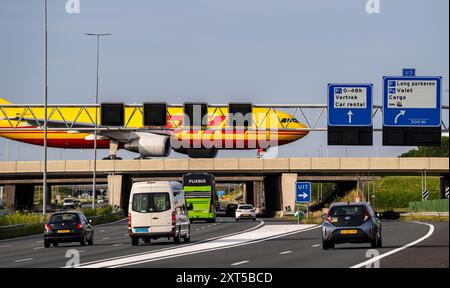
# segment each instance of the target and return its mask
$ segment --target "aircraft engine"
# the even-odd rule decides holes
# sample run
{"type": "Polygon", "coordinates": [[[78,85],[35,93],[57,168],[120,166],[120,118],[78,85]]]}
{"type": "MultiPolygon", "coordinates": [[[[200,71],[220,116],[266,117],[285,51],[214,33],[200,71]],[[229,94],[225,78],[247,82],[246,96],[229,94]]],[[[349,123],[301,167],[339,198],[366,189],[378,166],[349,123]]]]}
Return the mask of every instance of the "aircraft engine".
{"type": "Polygon", "coordinates": [[[164,157],[169,156],[172,149],[171,146],[170,137],[166,136],[147,133],[140,133],[139,135],[140,137],[136,139],[131,142],[124,145],[125,150],[133,152],[138,153],[143,157],[164,157]]]}

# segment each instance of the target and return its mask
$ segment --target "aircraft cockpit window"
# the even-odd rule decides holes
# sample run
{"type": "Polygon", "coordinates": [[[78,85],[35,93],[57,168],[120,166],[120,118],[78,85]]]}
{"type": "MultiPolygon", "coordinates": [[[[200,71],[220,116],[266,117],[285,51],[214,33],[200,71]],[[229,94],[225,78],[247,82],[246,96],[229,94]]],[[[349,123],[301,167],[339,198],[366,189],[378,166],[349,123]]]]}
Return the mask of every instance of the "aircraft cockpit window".
{"type": "Polygon", "coordinates": [[[295,118],[283,118],[282,120],[281,118],[281,123],[299,123],[299,121],[295,118]]]}

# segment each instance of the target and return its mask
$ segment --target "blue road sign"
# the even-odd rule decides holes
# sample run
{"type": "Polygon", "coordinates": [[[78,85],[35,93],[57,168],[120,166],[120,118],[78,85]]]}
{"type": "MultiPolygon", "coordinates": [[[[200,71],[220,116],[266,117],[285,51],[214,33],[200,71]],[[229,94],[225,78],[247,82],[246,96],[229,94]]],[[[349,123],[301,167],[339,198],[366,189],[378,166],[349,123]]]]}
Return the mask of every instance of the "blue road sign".
{"type": "Polygon", "coordinates": [[[328,126],[372,126],[372,102],[373,84],[328,84],[328,126]]]}
{"type": "Polygon", "coordinates": [[[416,69],[412,68],[404,68],[403,71],[403,76],[408,77],[415,77],[416,75],[416,69]]]}
{"type": "Polygon", "coordinates": [[[442,77],[387,77],[386,75],[383,79],[383,122],[384,126],[395,127],[441,127],[441,103],[442,87],[441,85],[442,77]]]}
{"type": "Polygon", "coordinates": [[[311,187],[311,183],[309,182],[297,182],[296,185],[296,203],[307,203],[311,202],[311,194],[312,196],[311,187]]]}

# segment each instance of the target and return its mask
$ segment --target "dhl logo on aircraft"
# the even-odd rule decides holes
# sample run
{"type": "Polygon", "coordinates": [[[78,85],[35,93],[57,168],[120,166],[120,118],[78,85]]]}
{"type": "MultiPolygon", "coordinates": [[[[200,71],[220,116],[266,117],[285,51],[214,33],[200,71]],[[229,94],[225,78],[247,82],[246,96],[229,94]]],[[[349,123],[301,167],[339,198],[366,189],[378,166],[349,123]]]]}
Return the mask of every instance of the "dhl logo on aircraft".
{"type": "MultiPolygon", "coordinates": [[[[110,149],[109,158],[115,159],[118,149],[139,153],[142,158],[155,157],[167,157],[173,149],[177,153],[182,153],[194,158],[211,158],[216,156],[219,150],[226,149],[244,150],[255,149],[262,150],[287,144],[302,138],[308,134],[308,129],[293,116],[282,111],[264,107],[253,107],[250,115],[240,115],[239,121],[245,120],[247,124],[230,126],[231,121],[235,114],[229,114],[229,108],[225,106],[209,106],[203,121],[203,127],[191,127],[190,123],[183,123],[191,119],[184,114],[184,107],[167,107],[167,125],[159,128],[143,126],[143,114],[141,106],[125,106],[124,111],[124,129],[106,129],[98,131],[97,140],[97,148],[102,149],[110,149]]],[[[50,105],[47,110],[48,116],[47,126],[49,130],[47,134],[47,143],[49,147],[69,149],[94,148],[94,141],[95,116],[96,112],[99,126],[102,113],[98,107],[75,105],[70,106],[64,105],[58,106],[50,105]]],[[[16,106],[0,98],[0,136],[12,140],[37,145],[44,145],[44,133],[42,129],[44,121],[44,106],[28,106],[20,105],[16,106]]]]}

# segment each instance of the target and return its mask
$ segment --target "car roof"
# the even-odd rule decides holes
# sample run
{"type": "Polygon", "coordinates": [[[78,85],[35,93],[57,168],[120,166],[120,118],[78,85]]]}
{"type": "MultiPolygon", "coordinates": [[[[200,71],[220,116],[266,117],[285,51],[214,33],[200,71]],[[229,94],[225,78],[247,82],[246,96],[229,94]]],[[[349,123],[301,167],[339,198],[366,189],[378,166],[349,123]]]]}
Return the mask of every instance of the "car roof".
{"type": "Polygon", "coordinates": [[[334,202],[336,203],[332,203],[332,205],[330,207],[347,206],[370,206],[369,203],[365,202],[334,202]]]}
{"type": "Polygon", "coordinates": [[[78,211],[58,211],[60,212],[56,212],[52,214],[52,216],[55,215],[68,214],[72,214],[85,215],[82,212],[78,211]]]}

